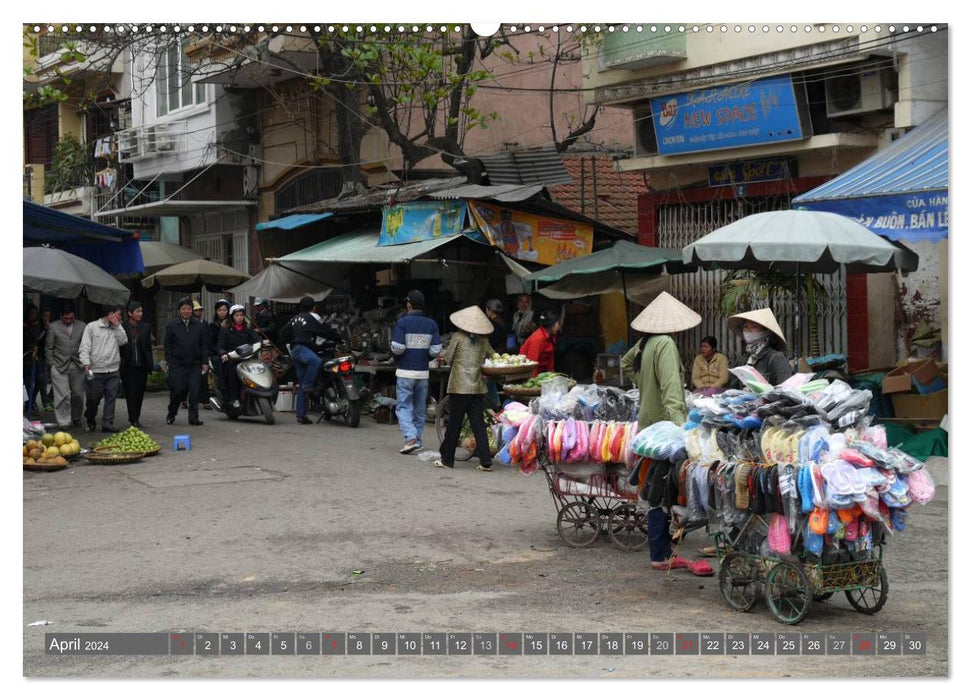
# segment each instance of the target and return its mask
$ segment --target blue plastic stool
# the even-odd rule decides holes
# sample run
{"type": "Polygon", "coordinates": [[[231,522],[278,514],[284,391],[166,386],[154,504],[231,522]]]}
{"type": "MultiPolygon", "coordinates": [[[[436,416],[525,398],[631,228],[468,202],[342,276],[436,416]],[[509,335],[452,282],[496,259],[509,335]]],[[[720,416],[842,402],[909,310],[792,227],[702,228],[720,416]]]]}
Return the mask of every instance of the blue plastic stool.
{"type": "Polygon", "coordinates": [[[178,435],[175,435],[173,441],[173,451],[177,451],[183,447],[187,450],[191,450],[191,440],[189,434],[182,434],[178,435]]]}

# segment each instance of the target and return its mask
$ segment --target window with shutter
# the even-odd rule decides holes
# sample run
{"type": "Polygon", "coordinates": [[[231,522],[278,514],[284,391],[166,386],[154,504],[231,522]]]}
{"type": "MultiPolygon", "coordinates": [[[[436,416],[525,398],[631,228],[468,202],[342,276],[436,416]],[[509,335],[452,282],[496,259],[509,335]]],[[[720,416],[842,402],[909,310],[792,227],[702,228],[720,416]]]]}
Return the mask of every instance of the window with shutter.
{"type": "Polygon", "coordinates": [[[56,144],[58,140],[58,105],[48,105],[43,107],[26,111],[24,117],[25,141],[27,148],[27,162],[29,163],[49,165],[56,144]]]}

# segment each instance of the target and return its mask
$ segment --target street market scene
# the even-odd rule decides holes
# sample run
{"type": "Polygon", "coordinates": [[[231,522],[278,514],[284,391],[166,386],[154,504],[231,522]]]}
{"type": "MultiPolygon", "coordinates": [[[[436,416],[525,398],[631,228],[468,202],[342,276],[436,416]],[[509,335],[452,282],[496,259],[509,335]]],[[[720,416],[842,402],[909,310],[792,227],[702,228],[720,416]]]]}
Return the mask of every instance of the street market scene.
{"type": "Polygon", "coordinates": [[[24,25],[23,372],[23,675],[30,677],[145,678],[767,678],[948,677],[949,664],[948,25],[742,25],[726,31],[631,25],[391,25],[89,26],[24,25]]]}

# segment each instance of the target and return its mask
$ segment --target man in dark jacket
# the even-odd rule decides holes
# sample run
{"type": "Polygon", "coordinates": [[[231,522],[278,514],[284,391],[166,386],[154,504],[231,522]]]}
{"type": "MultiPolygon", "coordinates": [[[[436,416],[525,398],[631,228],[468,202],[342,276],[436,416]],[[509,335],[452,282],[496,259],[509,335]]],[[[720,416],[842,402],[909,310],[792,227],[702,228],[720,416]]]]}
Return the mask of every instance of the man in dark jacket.
{"type": "Polygon", "coordinates": [[[309,424],[307,395],[314,387],[321,361],[314,349],[326,338],[338,343],[343,339],[333,329],[323,323],[321,318],[315,311],[315,301],[307,295],[299,301],[300,313],[291,320],[290,325],[292,337],[291,344],[291,357],[298,381],[298,389],[296,399],[296,420],[302,424],[309,424]]]}
{"type": "Polygon", "coordinates": [[[255,299],[254,308],[256,313],[255,320],[256,327],[269,339],[275,344],[277,340],[277,325],[276,318],[272,311],[268,308],[267,299],[260,297],[255,299]]]}
{"type": "Polygon", "coordinates": [[[202,323],[193,317],[193,304],[191,298],[184,298],[179,301],[179,318],[166,323],[164,343],[165,356],[168,367],[168,380],[170,388],[170,400],[166,422],[170,425],[174,423],[181,401],[188,396],[189,425],[203,425],[198,416],[198,405],[200,388],[203,374],[208,370],[208,335],[202,323]]]}
{"type": "Polygon", "coordinates": [[[140,416],[148,375],[152,371],[153,363],[151,329],[148,323],[142,320],[144,311],[142,302],[131,300],[128,305],[127,310],[128,320],[122,324],[129,341],[120,348],[121,357],[120,378],[124,389],[130,425],[141,429],[140,416]]]}

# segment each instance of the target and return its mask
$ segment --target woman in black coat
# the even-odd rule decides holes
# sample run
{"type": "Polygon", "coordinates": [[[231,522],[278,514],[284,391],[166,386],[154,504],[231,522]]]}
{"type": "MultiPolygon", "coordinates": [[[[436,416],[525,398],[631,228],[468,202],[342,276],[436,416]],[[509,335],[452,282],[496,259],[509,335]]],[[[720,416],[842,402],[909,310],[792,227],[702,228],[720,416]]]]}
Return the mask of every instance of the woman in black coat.
{"type": "Polygon", "coordinates": [[[132,300],[127,307],[127,322],[122,324],[129,341],[120,348],[121,357],[120,376],[126,398],[129,422],[132,426],[141,429],[140,416],[148,376],[154,366],[152,350],[152,337],[150,325],[143,321],[143,303],[132,300]]]}
{"type": "Polygon", "coordinates": [[[224,323],[229,317],[229,311],[231,304],[227,299],[221,298],[215,304],[215,312],[212,321],[207,328],[208,333],[210,360],[209,366],[218,385],[220,395],[227,396],[227,389],[218,350],[219,346],[219,339],[224,323]]]}
{"type": "Polygon", "coordinates": [[[236,362],[230,360],[228,354],[241,345],[257,343],[260,339],[250,321],[246,318],[244,306],[235,305],[230,308],[230,317],[224,320],[219,333],[218,350],[222,363],[224,382],[227,388],[226,401],[231,401],[234,408],[239,408],[240,385],[236,369],[236,362]]]}

